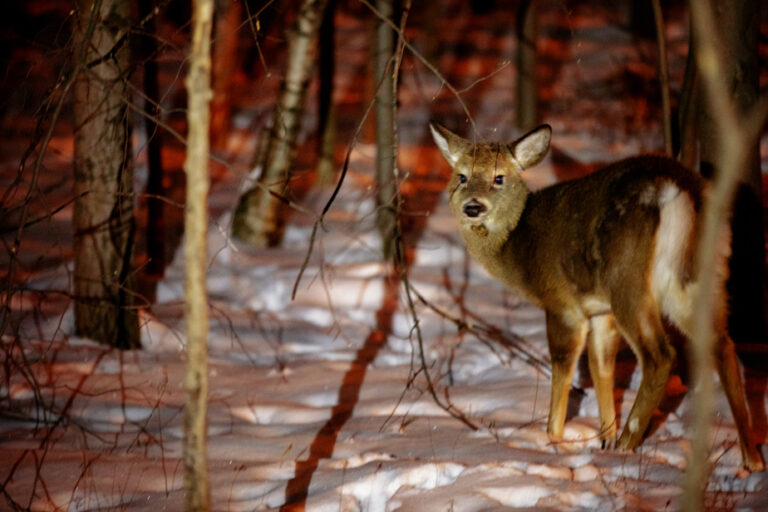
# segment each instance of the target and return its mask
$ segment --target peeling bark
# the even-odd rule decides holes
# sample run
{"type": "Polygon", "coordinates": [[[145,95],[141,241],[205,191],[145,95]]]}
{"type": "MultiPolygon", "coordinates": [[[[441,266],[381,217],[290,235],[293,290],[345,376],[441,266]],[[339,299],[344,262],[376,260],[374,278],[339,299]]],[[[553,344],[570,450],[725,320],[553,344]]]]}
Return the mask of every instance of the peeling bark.
{"type": "Polygon", "coordinates": [[[288,187],[295,155],[296,141],[303,114],[307,88],[313,67],[317,36],[327,0],[303,0],[296,20],[288,35],[288,63],[273,116],[273,124],[265,152],[264,167],[256,185],[242,195],[233,215],[232,236],[254,246],[276,246],[281,243],[285,228],[285,218],[281,207],[286,201],[285,195],[288,187]]]}

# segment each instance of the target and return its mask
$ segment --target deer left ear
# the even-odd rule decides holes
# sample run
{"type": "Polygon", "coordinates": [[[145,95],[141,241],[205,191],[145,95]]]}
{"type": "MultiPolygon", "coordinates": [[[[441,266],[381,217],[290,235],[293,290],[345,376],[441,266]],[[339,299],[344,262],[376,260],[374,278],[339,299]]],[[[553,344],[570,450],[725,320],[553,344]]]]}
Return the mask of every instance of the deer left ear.
{"type": "Polygon", "coordinates": [[[429,126],[434,140],[444,157],[452,167],[455,166],[461,156],[470,145],[469,141],[453,133],[441,125],[435,122],[431,122],[429,126]]]}
{"type": "Polygon", "coordinates": [[[548,150],[551,137],[551,128],[547,123],[536,128],[508,146],[514,159],[514,163],[520,165],[523,170],[538,164],[544,157],[548,150]]]}

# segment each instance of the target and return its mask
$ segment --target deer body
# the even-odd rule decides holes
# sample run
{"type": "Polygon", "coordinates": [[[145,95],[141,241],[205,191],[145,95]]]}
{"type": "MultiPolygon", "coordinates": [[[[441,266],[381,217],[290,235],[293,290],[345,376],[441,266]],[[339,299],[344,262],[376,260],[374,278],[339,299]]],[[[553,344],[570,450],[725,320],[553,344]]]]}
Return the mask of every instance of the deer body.
{"type": "MultiPolygon", "coordinates": [[[[669,158],[646,156],[620,161],[588,176],[531,192],[519,175],[523,170],[539,162],[547,152],[551,131],[546,124],[508,145],[472,143],[435,124],[430,126],[437,145],[454,170],[448,186],[450,206],[459,220],[460,232],[469,252],[494,278],[519,291],[546,312],[547,335],[552,365],[552,391],[547,431],[554,439],[562,439],[569,388],[579,356],[587,347],[589,367],[598,400],[602,439],[613,440],[617,433],[613,386],[615,358],[621,337],[628,342],[642,367],[642,382],[616,447],[633,450],[641,443],[652,416],[663,395],[676,354],[666,334],[663,320],[673,323],[685,336],[692,332],[696,240],[705,185],[700,177],[669,158]]],[[[751,424],[733,343],[727,334],[724,283],[727,276],[728,233],[724,233],[718,271],[716,328],[719,340],[715,347],[718,370],[738,428],[745,467],[753,471],[764,469],[762,458],[751,438],[751,424]]]]}

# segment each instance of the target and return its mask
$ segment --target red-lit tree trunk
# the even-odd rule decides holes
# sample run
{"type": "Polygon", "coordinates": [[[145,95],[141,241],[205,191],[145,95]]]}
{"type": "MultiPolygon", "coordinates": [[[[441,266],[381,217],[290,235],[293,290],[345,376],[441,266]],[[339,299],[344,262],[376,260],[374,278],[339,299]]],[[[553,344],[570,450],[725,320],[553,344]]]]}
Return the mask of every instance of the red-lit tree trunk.
{"type": "Polygon", "coordinates": [[[237,67],[238,27],[242,17],[242,0],[216,0],[215,7],[216,16],[212,68],[213,94],[211,102],[211,146],[214,151],[221,151],[225,148],[230,129],[233,78],[237,67]]]}
{"type": "Polygon", "coordinates": [[[127,111],[127,79],[129,52],[127,44],[118,44],[118,40],[129,26],[130,0],[79,0],[75,36],[78,57],[73,105],[75,134],[74,145],[75,201],[73,218],[74,232],[74,262],[75,328],[78,335],[121,348],[132,348],[140,346],[137,311],[134,306],[133,267],[133,242],[134,230],[131,132],[127,111]]]}

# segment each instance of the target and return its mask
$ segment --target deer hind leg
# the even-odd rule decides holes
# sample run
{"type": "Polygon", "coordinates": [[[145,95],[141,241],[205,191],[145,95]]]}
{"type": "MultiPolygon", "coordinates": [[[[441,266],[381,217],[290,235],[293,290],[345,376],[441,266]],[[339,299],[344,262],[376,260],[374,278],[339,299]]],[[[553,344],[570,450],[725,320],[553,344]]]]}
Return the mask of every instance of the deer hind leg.
{"type": "Polygon", "coordinates": [[[655,410],[663,396],[675,358],[675,351],[666,336],[658,310],[652,301],[646,301],[647,303],[637,308],[620,308],[626,313],[620,317],[617,311],[616,319],[620,329],[638,358],[642,371],[642,378],[640,386],[626,423],[616,445],[617,449],[633,450],[640,445],[655,410]]]}
{"type": "Polygon", "coordinates": [[[765,465],[752,437],[752,426],[745,399],[745,392],[741,377],[734,344],[730,337],[724,335],[717,343],[715,347],[715,360],[720,379],[729,403],[739,435],[742,455],[745,467],[752,472],[765,470],[765,465]]]}
{"type": "Polygon", "coordinates": [[[588,324],[585,319],[572,319],[557,315],[548,311],[546,320],[547,328],[547,335],[552,365],[552,379],[550,407],[547,431],[554,440],[562,440],[566,416],[569,392],[576,363],[585,345],[588,324]]]}
{"type": "MultiPolygon", "coordinates": [[[[751,472],[761,471],[765,469],[765,464],[752,436],[752,425],[749,412],[746,403],[745,391],[736,354],[734,343],[727,333],[724,299],[719,300],[715,314],[715,328],[718,333],[718,337],[713,347],[714,361],[738,431],[742,456],[744,465],[751,472]]],[[[693,329],[692,321],[692,312],[690,308],[672,311],[671,318],[691,341],[693,329]]],[[[695,294],[695,287],[691,285],[683,291],[689,295],[695,294]]],[[[680,301],[680,303],[692,303],[692,298],[686,297],[688,301],[680,301]]],[[[724,296],[725,292],[721,290],[719,295],[724,296]]]]}
{"type": "Polygon", "coordinates": [[[619,344],[620,337],[615,327],[613,315],[606,314],[590,318],[590,333],[587,347],[589,368],[597,399],[600,418],[600,439],[612,443],[617,434],[616,411],[614,397],[614,375],[616,356],[619,344]]]}

